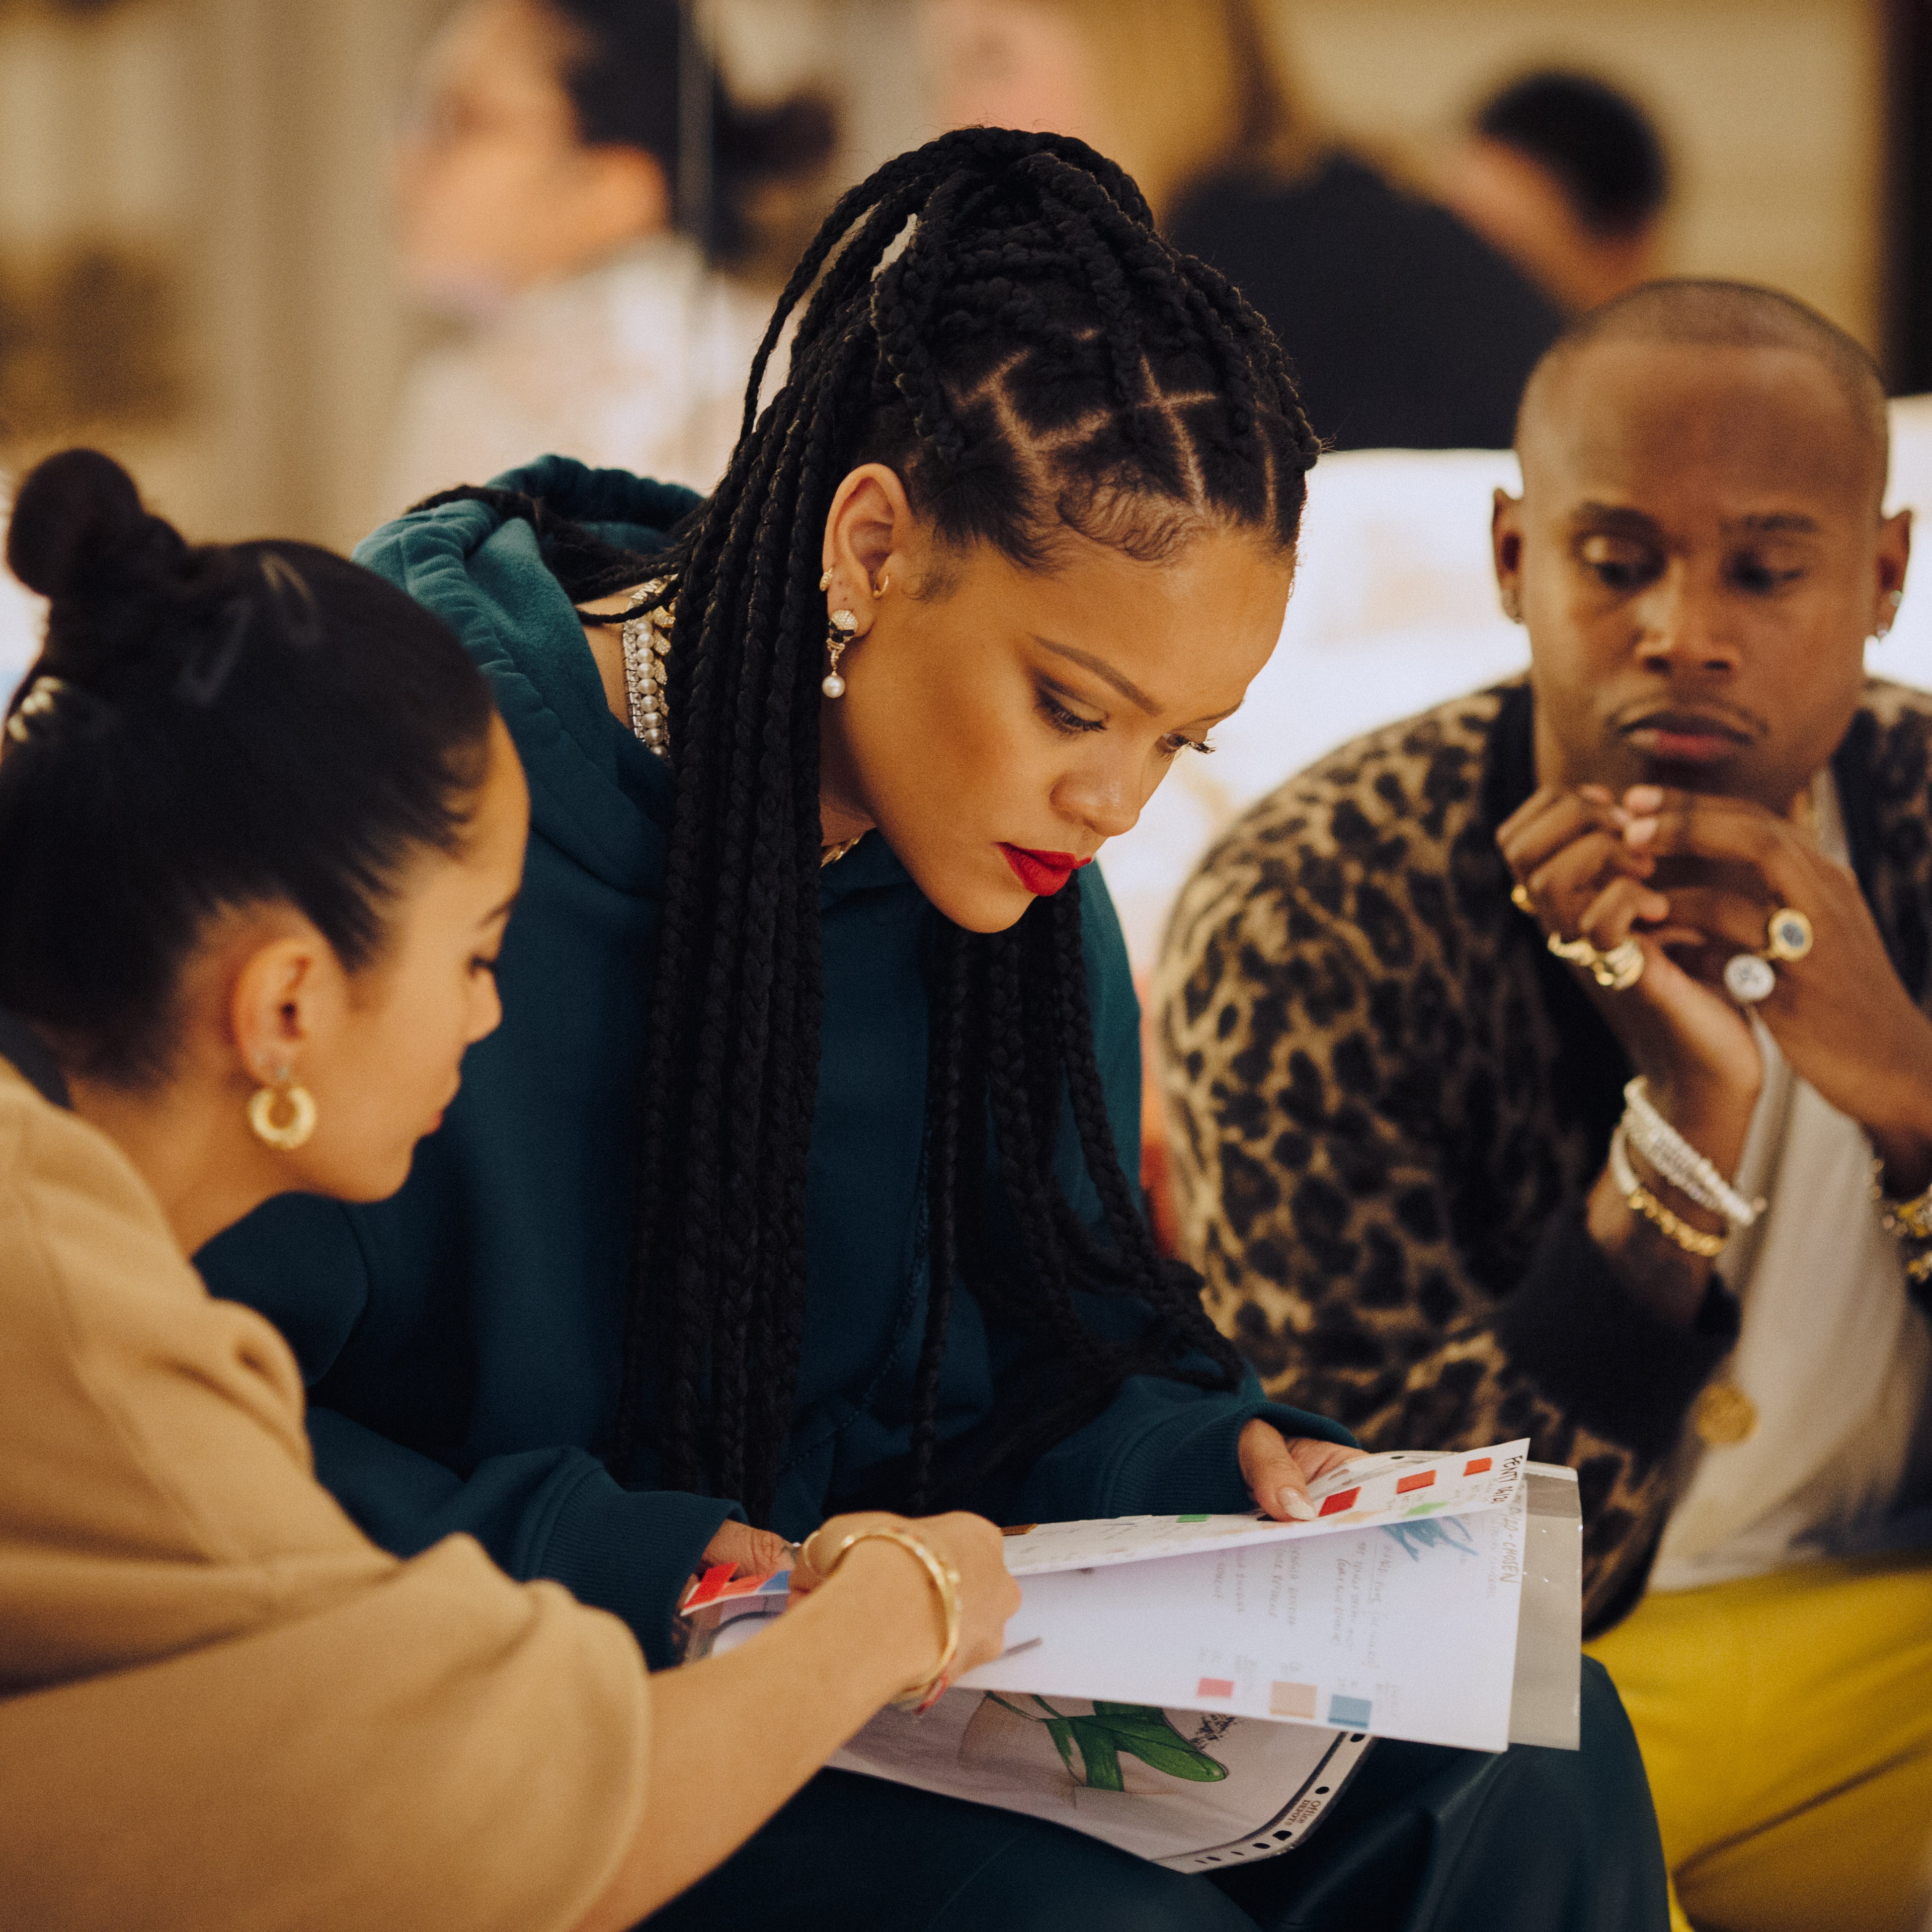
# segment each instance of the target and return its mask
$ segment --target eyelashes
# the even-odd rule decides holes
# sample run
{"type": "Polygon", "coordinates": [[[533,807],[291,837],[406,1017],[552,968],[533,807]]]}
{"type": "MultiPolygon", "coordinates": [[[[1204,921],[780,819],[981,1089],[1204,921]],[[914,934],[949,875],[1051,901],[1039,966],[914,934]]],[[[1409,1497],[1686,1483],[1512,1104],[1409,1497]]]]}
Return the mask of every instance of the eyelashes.
{"type": "MultiPolygon", "coordinates": [[[[1042,687],[1036,694],[1036,709],[1051,728],[1066,736],[1076,737],[1106,730],[1106,721],[1083,718],[1060,702],[1049,689],[1042,687]]],[[[1197,740],[1176,734],[1162,741],[1164,754],[1171,758],[1184,749],[1208,755],[1216,748],[1204,740],[1197,740]]]]}

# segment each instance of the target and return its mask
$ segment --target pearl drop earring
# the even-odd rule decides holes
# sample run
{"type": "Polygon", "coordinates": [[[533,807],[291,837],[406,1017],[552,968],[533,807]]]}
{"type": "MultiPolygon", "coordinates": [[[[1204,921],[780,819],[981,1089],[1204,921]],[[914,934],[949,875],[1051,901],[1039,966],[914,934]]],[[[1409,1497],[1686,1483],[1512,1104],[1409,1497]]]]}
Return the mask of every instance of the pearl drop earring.
{"type": "Polygon", "coordinates": [[[821,682],[821,691],[826,698],[835,700],[843,696],[846,688],[846,682],[839,674],[839,664],[843,652],[852,640],[857,626],[857,618],[850,610],[842,608],[830,614],[827,634],[828,671],[821,682]]]}

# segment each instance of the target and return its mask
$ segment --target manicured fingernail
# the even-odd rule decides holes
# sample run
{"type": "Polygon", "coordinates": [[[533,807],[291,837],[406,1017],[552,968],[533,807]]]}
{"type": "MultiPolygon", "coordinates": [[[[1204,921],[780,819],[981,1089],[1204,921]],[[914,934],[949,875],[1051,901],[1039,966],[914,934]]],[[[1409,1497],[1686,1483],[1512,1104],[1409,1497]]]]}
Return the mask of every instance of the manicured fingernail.
{"type": "Polygon", "coordinates": [[[1624,794],[1624,802],[1633,813],[1641,814],[1653,813],[1660,808],[1664,800],[1662,788],[1648,785],[1640,785],[1628,788],[1624,794]]]}
{"type": "Polygon", "coordinates": [[[1659,821],[1655,817],[1642,817],[1633,819],[1625,826],[1624,835],[1628,844],[1636,846],[1647,844],[1658,830],[1659,821]]]}
{"type": "Polygon", "coordinates": [[[1285,1487],[1278,1493],[1280,1506],[1286,1516],[1297,1520],[1313,1520],[1318,1514],[1316,1507],[1305,1496],[1293,1490],[1285,1487]]]}

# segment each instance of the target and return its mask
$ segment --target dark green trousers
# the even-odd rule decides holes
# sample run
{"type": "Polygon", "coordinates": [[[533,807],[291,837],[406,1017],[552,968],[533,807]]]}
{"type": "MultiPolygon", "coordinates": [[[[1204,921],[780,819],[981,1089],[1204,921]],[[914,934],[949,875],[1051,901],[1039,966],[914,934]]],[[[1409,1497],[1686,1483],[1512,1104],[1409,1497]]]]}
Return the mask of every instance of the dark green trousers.
{"type": "Polygon", "coordinates": [[[1383,1741],[1370,1750],[1346,1794],[1303,1846],[1282,1857],[1210,1877],[1172,1874],[1059,1826],[836,1771],[820,1774],[725,1864],[648,1921],[652,1932],[726,1932],[770,1927],[789,1932],[1668,1932],[1666,1880],[1658,1828],[1636,1742],[1609,1678],[1587,1658],[1583,1665],[1581,1750],[1575,1754],[1519,1745],[1497,1756],[1383,1741]]]}

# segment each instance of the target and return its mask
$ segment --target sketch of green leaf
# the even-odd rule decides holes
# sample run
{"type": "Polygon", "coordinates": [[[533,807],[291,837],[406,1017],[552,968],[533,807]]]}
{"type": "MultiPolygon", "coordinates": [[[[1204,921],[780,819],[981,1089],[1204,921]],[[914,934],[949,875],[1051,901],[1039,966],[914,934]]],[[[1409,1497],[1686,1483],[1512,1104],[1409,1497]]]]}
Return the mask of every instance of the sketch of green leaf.
{"type": "Polygon", "coordinates": [[[1226,1766],[1180,1739],[1163,1742],[1149,1738],[1121,1737],[1118,1740],[1120,1748],[1135,1756],[1154,1768],[1175,1778],[1192,1782],[1214,1782],[1223,1780],[1228,1774],[1226,1766]]]}
{"type": "Polygon", "coordinates": [[[1080,1768],[1075,1764],[1072,1744],[1072,1720],[1058,1717],[1047,1722],[1046,1727],[1069,1773],[1078,1780],[1081,1775],[1080,1768]]]}
{"type": "Polygon", "coordinates": [[[1093,1706],[1095,1718],[1104,1720],[1118,1736],[1147,1736],[1159,1740],[1178,1739],[1180,1735],[1160,1708],[1096,1700],[1093,1706]]]}
{"type": "Polygon", "coordinates": [[[1106,1726],[1087,1718],[1069,1720],[1084,1762],[1086,1785],[1093,1790],[1122,1791],[1124,1787],[1114,1738],[1106,1726]]]}

